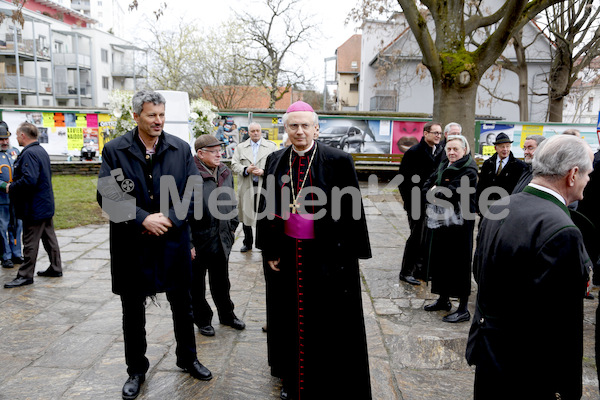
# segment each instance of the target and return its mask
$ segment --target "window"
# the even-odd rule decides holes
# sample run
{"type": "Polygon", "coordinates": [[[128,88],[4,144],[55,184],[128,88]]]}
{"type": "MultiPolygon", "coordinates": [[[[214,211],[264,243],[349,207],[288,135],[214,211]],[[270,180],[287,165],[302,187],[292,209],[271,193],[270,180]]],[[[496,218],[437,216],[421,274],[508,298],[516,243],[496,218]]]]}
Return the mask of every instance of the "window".
{"type": "Polygon", "coordinates": [[[358,83],[351,83],[349,86],[349,90],[352,91],[356,91],[360,90],[358,88],[358,83]]]}
{"type": "Polygon", "coordinates": [[[101,49],[101,61],[104,63],[108,63],[108,50],[104,49],[101,49]]]}
{"type": "Polygon", "coordinates": [[[50,100],[48,99],[42,99],[42,105],[45,106],[50,106],[50,100]]]}
{"type": "Polygon", "coordinates": [[[109,89],[109,78],[104,76],[102,78],[102,88],[105,89],[109,89]]]}
{"type": "Polygon", "coordinates": [[[353,69],[357,69],[358,67],[358,62],[356,61],[352,61],[351,64],[351,68],[353,69]]]}
{"type": "Polygon", "coordinates": [[[589,97],[587,106],[587,110],[588,112],[592,112],[593,111],[594,97],[589,97]]]}
{"type": "Polygon", "coordinates": [[[55,52],[58,53],[62,53],[63,51],[63,42],[57,40],[54,45],[55,47],[55,52]]]}
{"type": "Polygon", "coordinates": [[[46,83],[49,82],[48,72],[48,68],[44,67],[41,67],[40,69],[41,77],[41,81],[46,83]]]}

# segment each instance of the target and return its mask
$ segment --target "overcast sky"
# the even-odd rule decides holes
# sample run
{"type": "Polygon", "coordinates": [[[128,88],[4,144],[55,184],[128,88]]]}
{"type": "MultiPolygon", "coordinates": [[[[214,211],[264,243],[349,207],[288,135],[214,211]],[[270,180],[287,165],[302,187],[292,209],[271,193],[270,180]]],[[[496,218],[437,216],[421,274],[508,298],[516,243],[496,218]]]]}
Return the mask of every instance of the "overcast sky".
{"type": "MultiPolygon", "coordinates": [[[[324,82],[324,58],[335,56],[335,49],[341,45],[352,35],[356,32],[356,24],[352,22],[348,25],[344,23],[349,12],[355,4],[357,0],[301,0],[302,7],[306,13],[315,15],[315,23],[321,27],[322,37],[316,39],[312,44],[312,50],[306,49],[300,53],[308,53],[304,60],[312,76],[316,76],[315,85],[317,90],[322,90],[324,82]]],[[[242,0],[187,1],[168,1],[164,16],[160,18],[163,24],[168,25],[184,16],[184,21],[193,21],[204,27],[217,26],[222,22],[235,18],[233,10],[250,10],[252,1],[242,0]]],[[[152,16],[152,11],[159,8],[159,4],[165,0],[139,0],[139,10],[131,12],[126,11],[129,20],[128,26],[133,28],[142,23],[144,15],[152,16]]],[[[134,41],[141,30],[132,29],[127,36],[128,40],[134,41]]],[[[126,10],[130,0],[119,0],[126,10]]]]}

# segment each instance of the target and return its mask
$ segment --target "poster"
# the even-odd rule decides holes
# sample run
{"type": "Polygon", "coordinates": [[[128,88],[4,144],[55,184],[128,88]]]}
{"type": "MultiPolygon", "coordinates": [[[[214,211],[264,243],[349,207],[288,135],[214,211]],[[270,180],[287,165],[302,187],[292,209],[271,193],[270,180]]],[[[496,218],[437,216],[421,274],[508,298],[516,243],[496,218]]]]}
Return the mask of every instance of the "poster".
{"type": "Polygon", "coordinates": [[[514,140],[514,124],[501,124],[490,123],[482,125],[480,133],[480,154],[490,156],[496,153],[494,143],[496,140],[496,136],[501,133],[505,133],[512,140],[514,140]]]}
{"type": "Polygon", "coordinates": [[[318,140],[319,142],[342,150],[348,153],[389,153],[390,143],[390,120],[379,121],[381,120],[349,119],[319,119],[320,130],[318,140]]]}
{"type": "Polygon", "coordinates": [[[39,133],[39,142],[50,155],[79,156],[84,145],[89,146],[99,154],[105,141],[115,123],[110,121],[110,115],[105,113],[57,112],[37,112],[3,111],[2,118],[8,125],[10,131],[14,134],[10,137],[11,145],[19,148],[14,132],[22,122],[28,122],[37,126],[39,133]]]}
{"type": "Polygon", "coordinates": [[[420,142],[423,135],[423,129],[426,122],[424,121],[393,121],[393,135],[391,153],[394,154],[402,154],[411,147],[420,142]]]}

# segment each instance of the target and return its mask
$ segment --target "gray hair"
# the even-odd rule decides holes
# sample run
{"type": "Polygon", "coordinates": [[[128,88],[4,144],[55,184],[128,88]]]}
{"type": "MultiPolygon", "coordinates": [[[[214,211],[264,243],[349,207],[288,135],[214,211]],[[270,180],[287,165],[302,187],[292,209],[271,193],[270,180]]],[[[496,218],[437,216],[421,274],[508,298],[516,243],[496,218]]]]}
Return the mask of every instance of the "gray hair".
{"type": "Polygon", "coordinates": [[[580,137],[581,135],[579,130],[578,129],[570,128],[571,129],[567,129],[561,133],[564,135],[570,135],[580,137]]]}
{"type": "Polygon", "coordinates": [[[452,126],[456,126],[459,128],[459,132],[463,133],[462,132],[462,127],[459,123],[453,122],[451,122],[447,124],[444,129],[444,134],[450,131],[450,130],[452,126]]]}
{"type": "Polygon", "coordinates": [[[465,154],[469,154],[470,152],[470,147],[468,141],[466,137],[462,135],[449,135],[447,139],[446,145],[450,142],[456,140],[460,140],[462,143],[464,149],[465,147],[465,154]]]}
{"type": "Polygon", "coordinates": [[[539,146],[541,142],[542,142],[546,139],[544,136],[535,134],[536,135],[530,135],[525,138],[525,140],[531,140],[535,141],[537,146],[539,146]]]}
{"type": "Polygon", "coordinates": [[[255,125],[258,126],[259,129],[262,129],[261,125],[257,122],[253,122],[249,124],[248,127],[248,131],[250,131],[251,127],[251,126],[255,125]]]}
{"type": "Polygon", "coordinates": [[[154,91],[148,90],[140,90],[133,96],[132,101],[133,112],[138,115],[142,113],[144,103],[152,103],[155,105],[166,104],[165,98],[159,93],[154,91]]]}
{"type": "MultiPolygon", "coordinates": [[[[287,124],[287,120],[289,116],[289,113],[286,112],[283,116],[282,118],[282,122],[284,126],[287,124]]],[[[315,126],[319,124],[319,118],[317,113],[315,112],[313,112],[314,116],[314,122],[315,126]]]]}
{"type": "Polygon", "coordinates": [[[542,177],[552,180],[556,180],[565,177],[572,168],[577,167],[584,173],[592,170],[592,162],[589,155],[590,151],[589,145],[584,141],[576,137],[569,135],[555,135],[540,144],[535,153],[532,164],[534,177],[542,177]]]}

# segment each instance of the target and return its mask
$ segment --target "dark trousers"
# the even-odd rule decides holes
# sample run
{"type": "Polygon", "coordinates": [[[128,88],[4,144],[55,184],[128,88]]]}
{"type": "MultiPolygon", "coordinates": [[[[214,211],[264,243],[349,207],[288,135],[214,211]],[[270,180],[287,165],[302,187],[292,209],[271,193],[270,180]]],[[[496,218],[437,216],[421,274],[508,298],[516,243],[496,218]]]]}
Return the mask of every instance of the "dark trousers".
{"type": "Polygon", "coordinates": [[[252,248],[253,244],[253,235],[252,226],[244,225],[243,223],[243,228],[244,236],[243,245],[249,248],[252,248]]]}
{"type": "Polygon", "coordinates": [[[423,270],[425,254],[424,237],[425,223],[423,218],[416,220],[409,217],[408,218],[409,222],[410,234],[406,242],[405,247],[400,274],[404,276],[413,276],[418,278],[425,279],[423,270]]]}
{"type": "Polygon", "coordinates": [[[192,264],[193,268],[192,291],[191,289],[194,318],[194,322],[200,327],[211,325],[213,313],[209,304],[206,298],[206,274],[208,272],[211,295],[216,306],[220,321],[223,322],[230,322],[234,317],[234,305],[230,297],[230,283],[228,271],[228,260],[221,251],[219,254],[198,254],[192,264]]]}
{"type": "Polygon", "coordinates": [[[62,266],[59,246],[54,229],[52,217],[47,219],[32,221],[23,221],[23,252],[24,262],[19,269],[18,275],[29,279],[33,278],[39,249],[40,238],[44,248],[48,255],[50,262],[50,269],[56,272],[62,272],[62,266]]]}
{"type": "MultiPolygon", "coordinates": [[[[145,324],[146,324],[145,309],[146,296],[131,294],[121,294],[125,356],[128,375],[134,375],[145,374],[149,368],[149,361],[145,355],[147,347],[145,324]]],[[[174,290],[166,293],[172,312],[176,345],[177,365],[189,365],[197,358],[191,301],[189,291],[185,290],[174,290]]]]}

